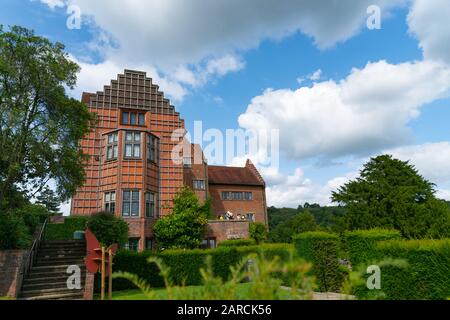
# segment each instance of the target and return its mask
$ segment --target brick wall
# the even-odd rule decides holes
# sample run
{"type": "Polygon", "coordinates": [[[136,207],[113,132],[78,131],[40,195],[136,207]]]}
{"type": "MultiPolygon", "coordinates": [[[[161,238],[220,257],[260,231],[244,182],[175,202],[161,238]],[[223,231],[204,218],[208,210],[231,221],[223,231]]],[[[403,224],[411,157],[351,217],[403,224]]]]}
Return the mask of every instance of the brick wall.
{"type": "Polygon", "coordinates": [[[267,224],[266,219],[265,192],[264,187],[257,186],[221,185],[216,185],[210,184],[209,189],[212,201],[213,218],[217,218],[218,215],[222,215],[229,211],[236,215],[244,215],[248,213],[253,213],[255,216],[255,221],[267,224]],[[244,200],[240,201],[236,200],[221,200],[221,194],[225,191],[234,192],[232,191],[245,192],[253,192],[253,200],[244,200]]]}
{"type": "Polygon", "coordinates": [[[21,276],[20,274],[23,262],[25,259],[28,251],[24,250],[7,250],[3,251],[0,251],[0,296],[17,297],[18,291],[21,285],[21,276]]]}
{"type": "Polygon", "coordinates": [[[206,234],[205,234],[207,238],[215,238],[217,244],[225,240],[236,239],[249,239],[249,221],[209,221],[207,228],[206,234]]]}

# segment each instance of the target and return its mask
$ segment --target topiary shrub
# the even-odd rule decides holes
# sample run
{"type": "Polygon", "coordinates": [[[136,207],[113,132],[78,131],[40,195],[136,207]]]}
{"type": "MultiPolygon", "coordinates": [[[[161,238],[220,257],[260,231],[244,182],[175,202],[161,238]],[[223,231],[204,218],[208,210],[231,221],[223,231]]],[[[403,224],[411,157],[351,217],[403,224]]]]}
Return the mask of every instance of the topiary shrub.
{"type": "Polygon", "coordinates": [[[64,219],[64,223],[58,224],[48,224],[44,236],[44,240],[48,241],[69,240],[73,239],[73,235],[75,231],[84,231],[86,228],[87,222],[89,218],[82,216],[74,216],[70,217],[67,217],[64,219]]]}
{"type": "Polygon", "coordinates": [[[319,290],[323,292],[335,292],[340,290],[342,286],[346,271],[340,266],[338,259],[339,241],[339,237],[333,234],[322,232],[305,232],[294,237],[294,242],[298,256],[313,264],[312,272],[316,277],[319,290]]]}
{"type": "Polygon", "coordinates": [[[128,241],[128,224],[123,219],[119,218],[108,212],[100,212],[90,217],[87,223],[87,227],[92,231],[98,240],[102,245],[107,246],[117,243],[120,246],[124,244],[128,241]]]}
{"type": "Polygon", "coordinates": [[[403,241],[399,240],[383,241],[376,244],[376,249],[379,255],[385,259],[389,258],[394,259],[405,259],[409,265],[405,268],[400,268],[393,266],[389,266],[381,267],[381,289],[385,295],[385,298],[394,300],[429,299],[433,300],[440,299],[446,299],[450,297],[450,239],[442,240],[413,240],[403,241]]]}
{"type": "MultiPolygon", "coordinates": [[[[163,280],[156,266],[147,262],[148,257],[157,255],[170,269],[170,277],[172,282],[176,285],[202,285],[200,269],[206,267],[205,260],[207,256],[211,256],[214,274],[225,280],[229,278],[230,274],[230,267],[234,266],[251,253],[262,253],[266,259],[272,259],[277,256],[283,261],[287,261],[295,249],[292,245],[284,244],[265,244],[258,246],[248,246],[220,247],[216,249],[203,250],[199,249],[187,250],[178,249],[172,250],[167,250],[157,254],[148,252],[138,253],[126,251],[119,251],[114,260],[113,270],[128,272],[135,274],[144,279],[153,287],[160,287],[164,286],[163,280]]],[[[114,279],[113,286],[115,290],[122,290],[135,288],[129,281],[121,279],[114,279]]]]}
{"type": "Polygon", "coordinates": [[[218,246],[221,247],[234,247],[247,246],[251,246],[256,245],[256,241],[252,239],[236,239],[234,240],[227,240],[220,242],[218,246]]]}
{"type": "Polygon", "coordinates": [[[378,259],[376,250],[376,244],[378,241],[387,240],[401,239],[401,235],[399,231],[395,230],[377,229],[372,229],[370,230],[361,230],[345,232],[344,235],[344,247],[348,254],[351,264],[355,266],[373,261],[378,259]]]}

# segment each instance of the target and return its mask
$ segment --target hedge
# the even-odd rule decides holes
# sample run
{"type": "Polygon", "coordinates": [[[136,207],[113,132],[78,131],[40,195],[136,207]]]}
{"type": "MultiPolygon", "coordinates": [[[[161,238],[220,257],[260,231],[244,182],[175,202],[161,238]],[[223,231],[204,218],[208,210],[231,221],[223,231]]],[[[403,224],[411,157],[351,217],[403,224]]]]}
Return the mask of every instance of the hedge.
{"type": "Polygon", "coordinates": [[[226,240],[219,243],[219,247],[224,247],[251,246],[256,245],[256,241],[252,239],[237,239],[235,240],[226,240]]]}
{"type": "Polygon", "coordinates": [[[385,258],[404,259],[408,262],[408,267],[404,268],[400,268],[392,266],[387,266],[381,267],[381,289],[385,295],[386,299],[398,300],[411,299],[446,299],[450,298],[450,239],[442,240],[414,240],[402,241],[396,240],[379,242],[376,246],[378,253],[385,258]]]}
{"type": "Polygon", "coordinates": [[[64,223],[58,224],[48,224],[45,232],[44,239],[48,241],[64,240],[68,240],[73,239],[73,232],[80,230],[85,230],[87,221],[88,221],[88,217],[79,216],[75,217],[67,217],[64,219],[64,223]]]}
{"type": "MultiPolygon", "coordinates": [[[[113,271],[124,271],[137,275],[143,279],[153,287],[164,287],[164,282],[160,275],[156,265],[147,263],[147,259],[151,256],[156,256],[162,259],[163,263],[170,268],[171,279],[175,285],[202,285],[202,279],[199,270],[205,267],[205,260],[207,256],[211,256],[214,275],[220,277],[224,280],[228,279],[230,275],[230,267],[237,264],[248,255],[252,253],[262,252],[267,259],[271,259],[278,255],[283,261],[289,258],[294,249],[292,245],[284,244],[265,244],[258,246],[236,247],[229,247],[225,246],[215,249],[201,250],[203,249],[185,250],[168,250],[158,254],[147,252],[139,253],[121,250],[114,259],[113,271]]],[[[114,279],[113,286],[114,290],[124,290],[134,288],[134,285],[123,279],[114,279]]]]}
{"type": "Polygon", "coordinates": [[[344,248],[347,252],[352,266],[355,266],[377,260],[378,258],[375,250],[376,242],[384,240],[390,240],[401,239],[401,235],[399,231],[394,230],[376,229],[372,229],[370,230],[365,230],[349,231],[344,233],[343,241],[344,243],[344,248]]]}
{"type": "Polygon", "coordinates": [[[340,265],[338,259],[338,253],[340,244],[339,237],[333,234],[322,232],[305,232],[294,237],[294,242],[298,256],[313,264],[312,274],[316,277],[318,288],[321,292],[335,292],[341,289],[346,271],[340,265]]]}

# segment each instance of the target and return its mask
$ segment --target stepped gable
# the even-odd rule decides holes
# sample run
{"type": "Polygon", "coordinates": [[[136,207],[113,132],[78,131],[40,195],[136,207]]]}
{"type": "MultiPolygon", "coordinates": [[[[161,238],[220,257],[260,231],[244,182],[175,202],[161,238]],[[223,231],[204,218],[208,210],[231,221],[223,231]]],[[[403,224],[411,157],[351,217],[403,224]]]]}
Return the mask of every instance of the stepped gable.
{"type": "Polygon", "coordinates": [[[116,80],[111,80],[110,85],[105,85],[104,90],[93,93],[84,92],[82,96],[82,102],[93,108],[122,108],[148,110],[152,113],[158,114],[179,115],[174,106],[170,104],[169,99],[165,98],[163,92],[159,90],[159,86],[152,83],[152,79],[146,76],[146,72],[125,69],[123,74],[119,74],[116,80]]]}

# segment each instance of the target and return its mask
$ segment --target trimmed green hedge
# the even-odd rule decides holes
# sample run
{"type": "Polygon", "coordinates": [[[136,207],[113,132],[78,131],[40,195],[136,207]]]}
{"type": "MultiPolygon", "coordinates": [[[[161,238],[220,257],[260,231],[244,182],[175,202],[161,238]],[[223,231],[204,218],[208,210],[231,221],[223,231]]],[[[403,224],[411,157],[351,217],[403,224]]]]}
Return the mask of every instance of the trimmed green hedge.
{"type": "Polygon", "coordinates": [[[385,258],[404,259],[408,262],[408,268],[401,268],[390,266],[381,267],[381,289],[388,299],[396,300],[401,299],[446,299],[450,298],[450,239],[442,240],[414,240],[402,241],[396,240],[379,242],[376,246],[378,253],[385,258]]]}
{"type": "Polygon", "coordinates": [[[226,240],[219,243],[219,247],[228,247],[247,246],[251,246],[256,245],[256,241],[252,239],[238,239],[234,240],[226,240]]]}
{"type": "MultiPolygon", "coordinates": [[[[203,250],[199,249],[189,250],[168,250],[158,254],[147,252],[139,253],[121,250],[114,259],[113,271],[125,271],[135,274],[144,279],[153,287],[163,287],[164,283],[156,266],[147,262],[148,257],[152,256],[156,256],[162,259],[164,264],[171,269],[170,275],[174,284],[181,285],[201,285],[202,281],[199,269],[205,267],[205,260],[207,256],[211,256],[214,275],[219,276],[225,280],[229,278],[230,274],[230,267],[236,265],[249,254],[261,252],[267,259],[271,259],[277,256],[286,261],[294,251],[293,246],[288,244],[264,244],[259,246],[235,247],[229,247],[225,246],[215,249],[203,250]]],[[[124,290],[134,288],[134,285],[123,279],[114,279],[113,286],[114,290],[124,290]]]]}
{"type": "Polygon", "coordinates": [[[316,278],[319,290],[323,292],[335,292],[340,290],[342,286],[346,271],[343,267],[340,266],[338,259],[338,254],[340,242],[338,236],[333,234],[322,232],[305,232],[294,237],[294,242],[298,256],[313,264],[312,273],[316,278]]]}
{"type": "Polygon", "coordinates": [[[361,230],[346,232],[344,234],[344,247],[348,254],[350,262],[354,266],[373,261],[378,259],[375,249],[376,243],[383,240],[390,240],[401,239],[401,235],[399,231],[394,230],[376,229],[372,229],[370,230],[361,230]]]}
{"type": "Polygon", "coordinates": [[[75,216],[73,217],[67,217],[64,219],[64,223],[60,224],[48,224],[46,228],[46,233],[45,231],[44,239],[48,241],[64,240],[68,240],[73,239],[73,232],[80,230],[84,231],[86,228],[86,224],[88,220],[88,217],[80,216],[75,216]]]}

